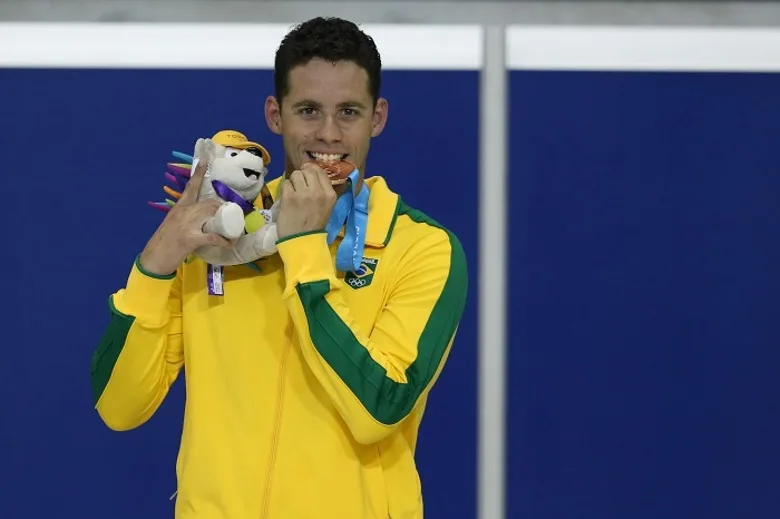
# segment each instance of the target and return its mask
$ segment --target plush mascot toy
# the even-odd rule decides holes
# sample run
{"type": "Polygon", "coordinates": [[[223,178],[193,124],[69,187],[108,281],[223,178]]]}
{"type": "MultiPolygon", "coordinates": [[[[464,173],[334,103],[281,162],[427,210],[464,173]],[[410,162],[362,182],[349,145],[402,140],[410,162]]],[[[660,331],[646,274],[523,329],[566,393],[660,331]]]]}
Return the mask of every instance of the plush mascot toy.
{"type": "Polygon", "coordinates": [[[277,236],[275,220],[278,204],[274,204],[265,181],[271,156],[262,145],[248,140],[244,134],[233,130],[223,130],[210,137],[197,139],[193,156],[174,151],[173,156],[183,162],[167,164],[166,179],[176,186],[179,190],[164,185],[164,191],[171,197],[162,202],[149,202],[150,206],[165,212],[175,205],[197,164],[202,161],[207,162],[208,166],[197,200],[213,198],[226,202],[204,226],[204,232],[212,232],[234,241],[235,245],[232,249],[210,246],[201,247],[193,253],[210,265],[210,275],[221,275],[221,266],[244,264],[257,269],[253,262],[277,252],[276,245],[277,236]]]}
{"type": "MultiPolygon", "coordinates": [[[[223,296],[222,265],[245,265],[259,271],[254,261],[277,253],[276,243],[278,236],[276,225],[279,203],[274,201],[265,183],[271,156],[262,145],[248,140],[243,134],[234,130],[222,130],[209,139],[197,139],[193,156],[175,151],[172,155],[183,162],[169,163],[166,178],[182,191],[164,185],[165,192],[172,197],[162,202],[149,202],[152,207],[166,212],[175,205],[199,161],[207,161],[208,167],[197,199],[215,198],[225,203],[204,226],[204,232],[214,232],[235,242],[232,250],[213,246],[200,247],[193,254],[208,263],[208,278],[209,294],[223,296]]],[[[368,209],[368,189],[364,182],[358,187],[359,171],[355,165],[337,157],[322,157],[316,161],[327,173],[333,185],[348,184],[348,188],[336,203],[327,226],[328,243],[332,244],[343,229],[343,239],[337,250],[336,266],[339,270],[356,272],[360,269],[368,209]]]]}

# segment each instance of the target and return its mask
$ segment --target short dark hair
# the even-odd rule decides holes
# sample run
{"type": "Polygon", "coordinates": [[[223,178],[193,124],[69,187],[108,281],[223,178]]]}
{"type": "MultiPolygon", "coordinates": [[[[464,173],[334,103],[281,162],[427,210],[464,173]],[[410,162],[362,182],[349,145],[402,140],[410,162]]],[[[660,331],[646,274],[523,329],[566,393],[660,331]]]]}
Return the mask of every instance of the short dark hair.
{"type": "Polygon", "coordinates": [[[381,58],[373,39],[365,33],[353,22],[335,17],[316,17],[294,27],[283,39],[275,55],[274,72],[274,84],[277,100],[281,104],[282,100],[289,92],[289,73],[295,67],[306,64],[312,59],[317,58],[332,62],[345,61],[352,61],[367,72],[369,92],[375,104],[379,97],[381,78],[381,58]]]}

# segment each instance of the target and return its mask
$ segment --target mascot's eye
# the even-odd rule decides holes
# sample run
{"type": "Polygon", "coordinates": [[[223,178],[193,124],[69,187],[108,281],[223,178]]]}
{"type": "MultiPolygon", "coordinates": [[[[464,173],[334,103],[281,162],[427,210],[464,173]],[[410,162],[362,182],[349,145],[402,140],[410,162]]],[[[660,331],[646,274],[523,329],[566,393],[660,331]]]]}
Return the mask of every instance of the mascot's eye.
{"type": "Polygon", "coordinates": [[[245,152],[246,151],[258,157],[262,157],[262,153],[260,149],[255,147],[248,147],[250,148],[246,148],[245,152]]]}

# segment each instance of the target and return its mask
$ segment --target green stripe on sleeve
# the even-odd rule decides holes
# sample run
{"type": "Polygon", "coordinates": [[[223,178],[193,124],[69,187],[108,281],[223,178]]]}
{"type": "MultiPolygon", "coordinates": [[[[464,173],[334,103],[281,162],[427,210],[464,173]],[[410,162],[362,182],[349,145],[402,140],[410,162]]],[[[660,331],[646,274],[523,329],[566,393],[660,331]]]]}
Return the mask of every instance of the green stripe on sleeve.
{"type": "MultiPolygon", "coordinates": [[[[325,298],[330,290],[329,282],[325,280],[299,285],[297,289],[308,323],[310,334],[314,347],[362,403],[369,413],[381,424],[394,424],[401,420],[411,411],[420,395],[430,383],[455,332],[463,312],[467,291],[467,271],[465,255],[458,239],[448,231],[451,245],[451,258],[449,275],[438,300],[419,339],[417,359],[406,370],[407,383],[398,383],[387,377],[385,369],[373,360],[365,347],[361,344],[325,298]]],[[[440,227],[420,213],[412,210],[403,212],[415,221],[428,223],[440,227]]]]}
{"type": "Polygon", "coordinates": [[[135,320],[134,317],[123,314],[117,310],[113,303],[113,295],[109,300],[109,307],[111,314],[111,321],[102,336],[98,346],[92,357],[91,364],[91,384],[95,406],[108,383],[119,356],[123,348],[130,329],[135,320]]]}

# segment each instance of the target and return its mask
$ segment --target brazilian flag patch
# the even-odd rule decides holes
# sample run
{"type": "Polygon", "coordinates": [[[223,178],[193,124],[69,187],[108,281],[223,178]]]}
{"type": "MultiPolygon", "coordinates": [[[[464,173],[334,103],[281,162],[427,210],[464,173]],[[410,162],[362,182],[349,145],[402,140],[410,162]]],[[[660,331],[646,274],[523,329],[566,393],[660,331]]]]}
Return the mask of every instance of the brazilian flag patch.
{"type": "Polygon", "coordinates": [[[378,263],[378,259],[374,258],[367,258],[362,258],[360,268],[355,272],[347,272],[344,279],[347,284],[354,289],[359,289],[371,285],[378,263]]]}

